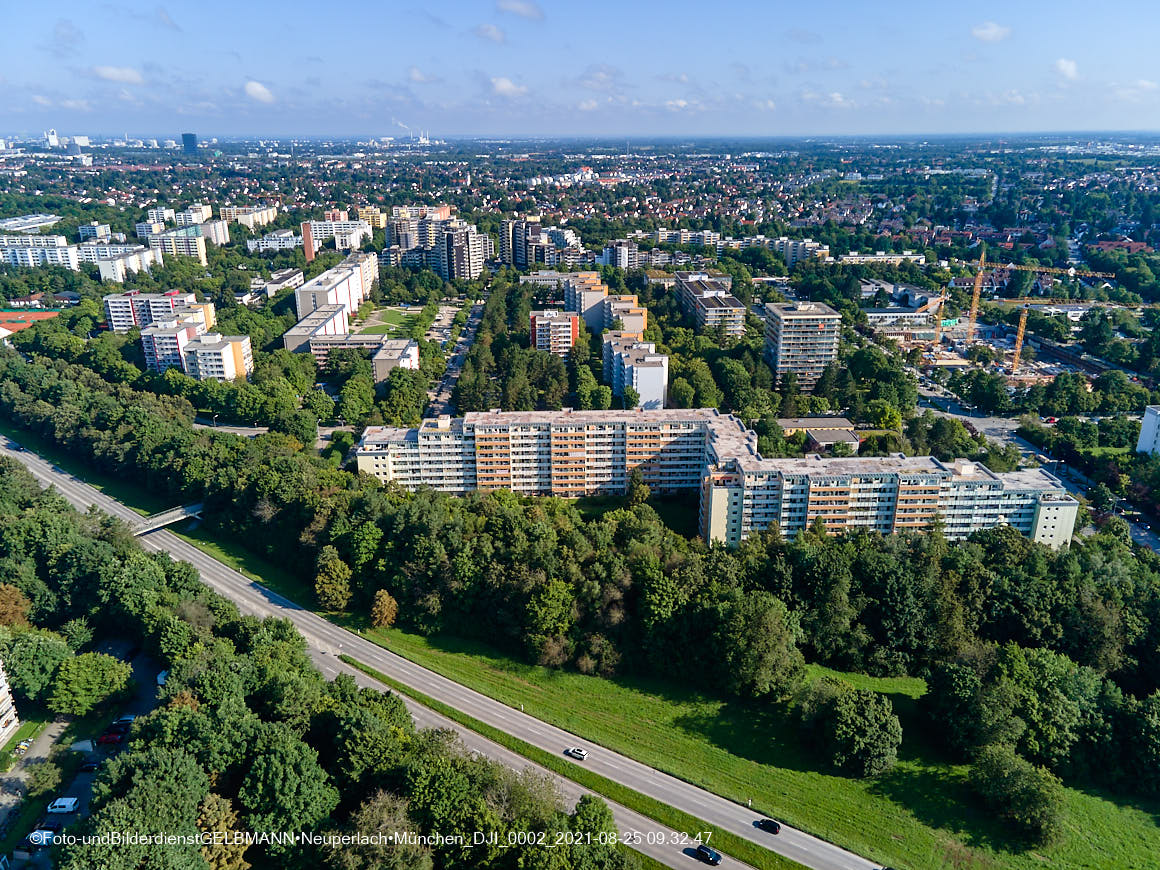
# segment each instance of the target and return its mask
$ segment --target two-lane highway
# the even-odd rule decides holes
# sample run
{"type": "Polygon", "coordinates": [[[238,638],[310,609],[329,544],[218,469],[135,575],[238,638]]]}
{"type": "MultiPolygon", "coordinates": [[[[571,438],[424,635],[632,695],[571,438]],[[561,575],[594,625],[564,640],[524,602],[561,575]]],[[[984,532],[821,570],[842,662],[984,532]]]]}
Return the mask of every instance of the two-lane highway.
{"type": "MultiPolygon", "coordinates": [[[[343,652],[410,687],[545,751],[559,754],[567,746],[584,745],[591,751],[585,767],[603,776],[816,870],[874,870],[878,865],[837,846],[784,825],[779,836],[769,835],[754,826],[761,816],[743,806],[592,743],[453,682],[332,623],[252,581],[169,532],[159,531],[140,538],[144,546],[170,553],[174,558],[192,563],[208,586],[236,603],[243,612],[290,619],[313,647],[333,658],[343,652]]],[[[94,505],[106,512],[132,522],[140,519],[133,511],[31,453],[1,450],[24,463],[45,484],[53,484],[70,503],[82,508],[94,505]]],[[[670,866],[689,866],[688,858],[682,854],[685,863],[670,866]]],[[[661,827],[650,821],[651,830],[661,827]]],[[[626,811],[622,806],[618,824],[626,811]]]]}

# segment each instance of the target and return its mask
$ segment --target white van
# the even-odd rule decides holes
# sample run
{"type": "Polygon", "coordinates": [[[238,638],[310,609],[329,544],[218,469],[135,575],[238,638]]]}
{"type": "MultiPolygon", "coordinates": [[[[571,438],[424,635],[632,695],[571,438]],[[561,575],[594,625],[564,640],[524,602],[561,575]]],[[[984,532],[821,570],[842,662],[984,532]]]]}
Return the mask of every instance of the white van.
{"type": "Polygon", "coordinates": [[[75,812],[78,804],[78,798],[74,797],[62,797],[56,799],[47,807],[46,812],[50,814],[66,814],[75,812]]]}

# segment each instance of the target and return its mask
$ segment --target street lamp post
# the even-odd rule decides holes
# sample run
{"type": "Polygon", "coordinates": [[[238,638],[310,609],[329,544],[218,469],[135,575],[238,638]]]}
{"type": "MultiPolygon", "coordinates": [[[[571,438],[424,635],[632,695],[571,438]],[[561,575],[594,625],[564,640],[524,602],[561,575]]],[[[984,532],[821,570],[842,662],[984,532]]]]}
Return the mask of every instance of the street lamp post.
{"type": "Polygon", "coordinates": [[[218,424],[217,423],[218,418],[219,414],[214,413],[212,417],[212,425],[216,428],[218,424]]]}

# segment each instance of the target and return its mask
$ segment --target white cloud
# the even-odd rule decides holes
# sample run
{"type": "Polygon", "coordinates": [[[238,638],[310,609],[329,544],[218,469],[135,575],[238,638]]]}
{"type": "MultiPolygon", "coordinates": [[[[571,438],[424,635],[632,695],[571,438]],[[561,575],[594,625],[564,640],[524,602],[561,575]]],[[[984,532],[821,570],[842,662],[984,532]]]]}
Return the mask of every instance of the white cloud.
{"type": "Polygon", "coordinates": [[[999,24],[993,21],[987,21],[982,24],[976,26],[971,29],[972,36],[980,41],[991,43],[996,43],[1008,38],[1011,34],[1011,28],[999,24]]]}
{"type": "Polygon", "coordinates": [[[801,99],[805,102],[816,104],[827,108],[844,109],[851,109],[856,107],[856,103],[837,91],[822,93],[808,90],[801,93],[801,99]]]}
{"type": "Polygon", "coordinates": [[[1135,82],[1135,88],[1142,91],[1153,91],[1160,89],[1160,85],[1157,82],[1145,79],[1140,79],[1135,82]]]}
{"type": "Polygon", "coordinates": [[[527,87],[514,83],[509,77],[491,77],[490,82],[493,93],[499,96],[510,98],[521,96],[527,93],[527,87]]]}
{"type": "Polygon", "coordinates": [[[506,12],[531,20],[543,20],[544,14],[540,6],[533,0],[497,0],[496,6],[498,10],[506,12]]]}
{"type": "Polygon", "coordinates": [[[92,71],[94,75],[103,80],[125,84],[143,84],[143,78],[139,71],[131,67],[123,67],[103,65],[93,66],[92,71]]]}
{"type": "Polygon", "coordinates": [[[506,36],[503,30],[493,24],[485,23],[477,26],[473,32],[477,37],[499,44],[506,42],[506,36]]]}
{"type": "Polygon", "coordinates": [[[1055,71],[1065,79],[1073,81],[1079,79],[1078,66],[1075,60],[1060,58],[1054,64],[1055,71]]]}
{"type": "Polygon", "coordinates": [[[275,98],[273,94],[266,86],[259,82],[251,80],[245,83],[244,88],[245,95],[258,102],[269,104],[274,102],[275,98]]]}
{"type": "Polygon", "coordinates": [[[766,99],[764,100],[758,100],[754,102],[754,107],[760,111],[773,111],[777,108],[775,102],[771,99],[766,99]]]}
{"type": "Polygon", "coordinates": [[[48,107],[52,105],[52,101],[48,98],[42,95],[36,94],[32,96],[32,100],[39,105],[48,107]]]}
{"type": "Polygon", "coordinates": [[[76,100],[70,99],[68,100],[63,100],[60,104],[61,108],[78,111],[90,111],[90,106],[87,100],[76,100]]]}
{"type": "Polygon", "coordinates": [[[578,110],[587,112],[597,109],[599,103],[594,99],[587,99],[580,102],[577,106],[578,110]]]}
{"type": "Polygon", "coordinates": [[[673,99],[665,102],[665,107],[672,111],[679,111],[688,107],[689,105],[688,101],[681,99],[673,99]]]}
{"type": "Polygon", "coordinates": [[[422,70],[416,66],[410,66],[408,74],[408,78],[411,82],[420,84],[433,82],[435,79],[422,72],[422,70]]]}

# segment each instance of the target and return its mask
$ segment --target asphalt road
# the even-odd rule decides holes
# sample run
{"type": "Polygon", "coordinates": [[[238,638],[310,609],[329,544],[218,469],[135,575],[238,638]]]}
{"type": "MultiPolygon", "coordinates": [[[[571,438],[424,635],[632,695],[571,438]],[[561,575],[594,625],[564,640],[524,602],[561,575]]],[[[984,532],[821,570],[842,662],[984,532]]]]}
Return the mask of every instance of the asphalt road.
{"type": "Polygon", "coordinates": [[[461,372],[481,321],[484,301],[473,304],[467,321],[448,359],[445,373],[439,384],[429,395],[429,404],[425,416],[430,417],[455,413],[451,397],[456,382],[461,372]]]}
{"type": "MultiPolygon", "coordinates": [[[[206,585],[235,602],[243,613],[291,619],[313,649],[331,657],[345,653],[408,686],[541,749],[561,755],[568,746],[585,746],[590,753],[585,766],[594,772],[780,854],[814,870],[874,870],[878,865],[832,844],[784,825],[779,836],[769,835],[754,826],[762,816],[745,807],[580,738],[444,678],[330,622],[254,582],[165,530],[140,537],[143,547],[170,553],[174,558],[194,564],[206,585]]],[[[140,517],[119,502],[103,494],[28,451],[14,452],[5,445],[0,451],[24,463],[44,485],[53,484],[70,503],[85,510],[90,505],[131,522],[140,517]]],[[[689,867],[694,858],[682,847],[668,846],[663,863],[675,867],[689,867]]],[[[612,806],[622,832],[636,829],[642,818],[620,806],[612,806]]],[[[505,761],[524,768],[529,762],[509,754],[505,761]]],[[[661,825],[650,821],[646,831],[662,831],[661,825]]]]}

